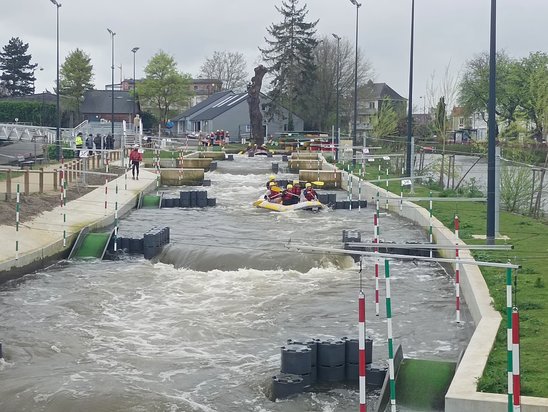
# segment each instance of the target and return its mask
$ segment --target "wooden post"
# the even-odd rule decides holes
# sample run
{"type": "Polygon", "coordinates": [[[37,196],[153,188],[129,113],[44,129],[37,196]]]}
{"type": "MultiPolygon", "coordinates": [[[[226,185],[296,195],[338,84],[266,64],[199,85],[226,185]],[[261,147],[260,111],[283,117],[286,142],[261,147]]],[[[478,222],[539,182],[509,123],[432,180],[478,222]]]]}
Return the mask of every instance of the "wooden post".
{"type": "Polygon", "coordinates": [[[57,191],[58,185],[58,170],[56,169],[54,169],[53,174],[53,187],[54,191],[57,191]]]}
{"type": "Polygon", "coordinates": [[[41,167],[39,173],[39,193],[43,193],[44,191],[44,171],[43,167],[41,167]]]}
{"type": "Polygon", "coordinates": [[[25,195],[29,195],[30,191],[29,174],[30,176],[29,168],[27,167],[25,167],[24,172],[24,191],[25,195]]]}
{"type": "Polygon", "coordinates": [[[12,184],[11,177],[11,169],[8,169],[7,171],[6,184],[6,200],[9,200],[11,197],[11,188],[12,184]]]}

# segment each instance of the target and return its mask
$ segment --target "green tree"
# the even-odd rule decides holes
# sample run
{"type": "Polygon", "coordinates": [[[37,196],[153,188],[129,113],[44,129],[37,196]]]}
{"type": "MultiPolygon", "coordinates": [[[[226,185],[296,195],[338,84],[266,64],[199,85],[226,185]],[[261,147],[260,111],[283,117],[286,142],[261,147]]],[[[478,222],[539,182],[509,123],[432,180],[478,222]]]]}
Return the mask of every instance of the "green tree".
{"type": "Polygon", "coordinates": [[[34,83],[35,79],[34,74],[37,64],[30,64],[32,56],[27,54],[29,43],[24,44],[18,37],[10,39],[7,45],[5,45],[0,53],[0,69],[1,73],[0,78],[7,94],[13,96],[22,96],[34,93],[34,83]]]}
{"type": "MultiPolygon", "coordinates": [[[[503,52],[499,52],[496,57],[497,65],[496,92],[497,90],[496,115],[508,126],[515,122],[519,109],[523,95],[520,91],[522,87],[523,79],[523,74],[519,62],[510,58],[503,52]]],[[[480,112],[484,114],[487,113],[487,106],[489,98],[489,54],[483,53],[467,62],[465,71],[460,84],[460,103],[468,113],[480,112]]]]}
{"type": "Polygon", "coordinates": [[[178,71],[176,62],[173,57],[162,51],[160,51],[149,60],[145,69],[145,78],[137,87],[137,92],[143,105],[150,107],[159,120],[164,124],[174,112],[175,109],[181,108],[187,104],[191,95],[190,88],[191,76],[187,74],[183,74],[178,71]]]}
{"type": "Polygon", "coordinates": [[[390,136],[396,132],[398,125],[398,114],[394,108],[391,99],[385,98],[380,103],[378,111],[371,119],[371,124],[373,128],[371,134],[372,137],[379,138],[390,136]]]}
{"type": "Polygon", "coordinates": [[[271,39],[265,38],[267,46],[259,49],[273,78],[270,83],[272,87],[269,95],[273,102],[268,111],[271,117],[277,105],[282,105],[289,110],[287,129],[294,130],[293,111],[305,112],[309,101],[308,96],[316,77],[316,66],[314,60],[313,51],[317,44],[315,27],[319,20],[310,23],[305,21],[308,13],[307,6],[299,7],[299,0],[282,0],[282,6],[275,9],[282,15],[283,21],[277,24],[272,24],[266,29],[271,39]]]}
{"type": "Polygon", "coordinates": [[[205,60],[200,69],[200,77],[210,79],[217,79],[221,81],[223,90],[232,90],[236,92],[244,91],[248,82],[249,75],[244,55],[240,52],[219,51],[215,51],[212,57],[205,60]]]}
{"type": "Polygon", "coordinates": [[[60,69],[60,93],[66,96],[72,97],[71,101],[76,103],[76,110],[79,114],[80,103],[82,102],[85,91],[94,89],[94,84],[92,83],[93,75],[93,68],[90,56],[78,48],[77,49],[69,53],[60,69]]]}
{"type": "Polygon", "coordinates": [[[533,137],[540,141],[546,132],[546,128],[548,123],[548,54],[541,52],[532,53],[521,61],[521,67],[524,79],[523,84],[523,97],[521,100],[523,110],[527,118],[534,124],[533,137]]]}

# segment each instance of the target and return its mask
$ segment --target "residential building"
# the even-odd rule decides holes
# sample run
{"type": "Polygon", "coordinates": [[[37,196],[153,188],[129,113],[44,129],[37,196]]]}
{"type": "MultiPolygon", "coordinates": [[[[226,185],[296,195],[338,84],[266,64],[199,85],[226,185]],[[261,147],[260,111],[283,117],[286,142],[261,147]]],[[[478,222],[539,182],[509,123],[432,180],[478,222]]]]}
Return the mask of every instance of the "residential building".
{"type": "Polygon", "coordinates": [[[453,139],[456,143],[465,142],[470,139],[479,141],[483,141],[487,139],[488,132],[487,131],[487,123],[484,117],[485,113],[475,112],[470,115],[466,114],[464,108],[455,106],[452,110],[450,117],[450,125],[453,135],[453,139]]]}
{"type": "Polygon", "coordinates": [[[359,139],[372,130],[372,118],[376,116],[385,101],[390,101],[396,112],[405,114],[407,104],[407,100],[385,83],[375,83],[370,80],[358,89],[358,108],[357,131],[357,138],[359,139]]]}
{"type": "MultiPolygon", "coordinates": [[[[176,133],[200,133],[208,134],[217,130],[228,131],[232,141],[239,141],[250,136],[250,129],[249,106],[247,100],[247,93],[235,93],[231,91],[214,93],[205,100],[171,120],[176,123],[176,133]]],[[[287,130],[288,110],[280,106],[277,114],[270,118],[266,117],[266,106],[271,100],[265,95],[261,95],[261,110],[263,114],[263,124],[265,136],[273,136],[287,130]]],[[[295,130],[303,130],[304,120],[293,113],[293,118],[295,130]]]]}
{"type": "MultiPolygon", "coordinates": [[[[112,90],[92,90],[85,92],[83,101],[80,107],[80,111],[83,117],[83,120],[87,120],[91,122],[109,122],[114,118],[114,122],[120,123],[124,120],[130,124],[133,124],[134,112],[134,100],[130,92],[126,91],[114,90],[114,117],[112,115],[112,90]]],[[[136,100],[135,105],[136,113],[140,112],[139,102],[136,100]]]]}

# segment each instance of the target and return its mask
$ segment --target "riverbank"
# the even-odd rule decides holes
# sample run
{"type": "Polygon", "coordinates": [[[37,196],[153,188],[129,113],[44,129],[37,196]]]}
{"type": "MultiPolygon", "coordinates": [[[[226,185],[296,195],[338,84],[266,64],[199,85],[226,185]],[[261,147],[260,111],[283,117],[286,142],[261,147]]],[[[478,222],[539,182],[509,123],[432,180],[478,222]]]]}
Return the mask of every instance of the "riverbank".
{"type": "MultiPolygon", "coordinates": [[[[521,321],[520,329],[521,341],[520,351],[522,395],[535,397],[542,402],[548,398],[548,373],[544,367],[548,362],[548,349],[545,344],[548,337],[548,308],[545,303],[548,297],[548,274],[544,269],[548,264],[548,231],[545,223],[531,218],[502,211],[500,215],[500,234],[509,238],[505,240],[497,240],[497,244],[508,243],[514,246],[513,250],[504,252],[480,251],[473,254],[477,260],[504,262],[509,260],[522,266],[515,274],[514,293],[514,304],[519,308],[521,321]]],[[[474,372],[478,375],[477,391],[495,394],[507,394],[506,301],[506,282],[505,271],[499,269],[481,268],[481,274],[488,287],[488,291],[493,300],[493,306],[502,318],[502,322],[493,319],[497,327],[493,332],[493,347],[485,363],[485,368],[474,372]]],[[[477,239],[474,235],[484,235],[486,230],[486,202],[434,202],[432,213],[438,225],[454,230],[454,216],[458,215],[460,222],[459,238],[466,244],[484,244],[484,240],[477,239]]],[[[381,208],[385,207],[385,188],[393,194],[394,198],[390,203],[390,209],[398,213],[398,199],[402,188],[398,182],[376,183],[381,189],[381,208]]],[[[415,196],[428,197],[430,192],[428,188],[415,186],[415,196]]],[[[419,205],[428,213],[428,202],[415,202],[419,205]]],[[[426,233],[429,229],[428,223],[422,225],[426,233]]],[[[378,177],[371,175],[367,178],[374,179],[378,177]]],[[[483,368],[482,364],[478,363],[477,367],[483,368]]],[[[410,196],[407,189],[405,196],[410,196]]],[[[434,191],[433,196],[440,194],[434,191]]]]}
{"type": "MultiPolygon", "coordinates": [[[[56,260],[65,258],[70,251],[71,246],[81,229],[86,226],[90,226],[95,229],[107,227],[113,225],[116,208],[120,217],[135,207],[139,194],[152,189],[156,186],[156,174],[142,169],[139,180],[133,180],[125,175],[119,177],[108,182],[105,189],[105,184],[82,196],[78,197],[67,203],[65,207],[58,206],[46,211],[23,223],[19,224],[18,231],[14,224],[0,224],[0,238],[6,240],[0,250],[0,282],[7,280],[43,267],[56,260]]],[[[21,206],[20,212],[23,216],[26,212],[21,206]]]]}

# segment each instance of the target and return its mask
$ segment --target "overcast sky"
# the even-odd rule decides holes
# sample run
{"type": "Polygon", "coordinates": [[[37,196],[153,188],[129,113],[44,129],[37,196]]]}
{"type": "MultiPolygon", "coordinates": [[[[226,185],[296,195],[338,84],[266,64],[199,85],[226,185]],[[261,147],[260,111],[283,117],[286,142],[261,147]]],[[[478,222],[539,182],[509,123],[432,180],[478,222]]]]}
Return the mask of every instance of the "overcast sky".
{"type": "MultiPolygon", "coordinates": [[[[131,0],[60,0],[60,43],[61,63],[70,51],[80,48],[90,55],[94,69],[96,88],[103,88],[111,79],[111,43],[107,27],[115,31],[115,66],[122,65],[123,77],[133,78],[133,47],[138,46],[136,68],[137,78],[142,77],[145,63],[160,49],[174,56],[181,71],[196,76],[203,61],[216,50],[239,51],[247,57],[250,74],[259,57],[258,46],[263,46],[267,27],[273,22],[281,22],[281,15],[274,9],[282,0],[156,0],[152,2],[131,0]]],[[[425,95],[426,85],[434,72],[440,82],[444,69],[450,62],[453,72],[461,71],[467,59],[489,48],[489,26],[490,0],[415,0],[415,106],[419,105],[419,96],[425,95]]],[[[376,81],[385,82],[402,95],[407,96],[408,84],[411,0],[360,0],[363,4],[359,11],[359,45],[374,68],[376,81]]],[[[20,37],[29,47],[33,61],[44,69],[36,73],[36,91],[53,90],[55,79],[56,51],[56,7],[48,0],[5,0],[0,15],[0,45],[4,46],[11,37],[20,37]]],[[[498,0],[498,49],[505,49],[512,57],[523,57],[534,51],[548,52],[548,0],[498,0]]],[[[355,8],[349,0],[307,0],[310,21],[318,19],[317,32],[319,36],[337,34],[355,43],[355,8]]],[[[119,80],[121,71],[117,69],[114,79],[119,80]]]]}

